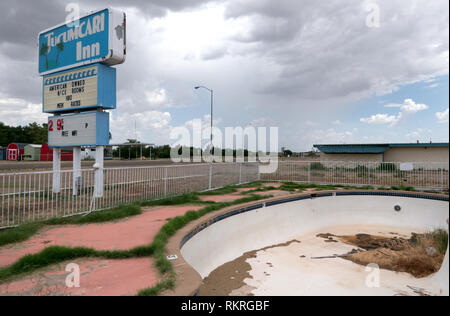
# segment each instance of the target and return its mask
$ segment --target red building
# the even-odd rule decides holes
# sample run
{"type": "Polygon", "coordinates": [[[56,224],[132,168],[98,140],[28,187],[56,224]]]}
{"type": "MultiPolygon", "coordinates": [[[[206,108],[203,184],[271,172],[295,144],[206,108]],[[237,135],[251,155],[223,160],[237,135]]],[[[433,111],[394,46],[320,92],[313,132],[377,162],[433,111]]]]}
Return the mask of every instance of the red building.
{"type": "Polygon", "coordinates": [[[29,144],[23,143],[12,143],[8,145],[6,153],[6,160],[9,160],[18,161],[23,159],[24,151],[24,147],[29,144]]]}
{"type": "MultiPolygon", "coordinates": [[[[43,144],[41,148],[40,160],[43,161],[53,161],[53,150],[47,145],[49,144],[43,144]]],[[[71,150],[62,150],[61,153],[61,161],[73,161],[73,151],[71,150]]]]}

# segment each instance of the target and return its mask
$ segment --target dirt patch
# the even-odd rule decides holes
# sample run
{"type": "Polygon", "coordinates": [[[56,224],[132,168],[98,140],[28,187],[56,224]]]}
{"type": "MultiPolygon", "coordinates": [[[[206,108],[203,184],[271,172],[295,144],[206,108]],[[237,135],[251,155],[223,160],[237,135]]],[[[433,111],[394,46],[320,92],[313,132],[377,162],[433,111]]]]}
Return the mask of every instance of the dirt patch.
{"type": "Polygon", "coordinates": [[[405,272],[410,274],[417,278],[423,278],[439,271],[444,259],[446,246],[443,243],[442,239],[448,239],[448,234],[442,230],[430,233],[422,234],[417,234],[413,233],[411,238],[407,239],[396,236],[391,238],[366,234],[361,234],[346,236],[336,236],[332,234],[320,234],[316,237],[324,238],[326,242],[334,241],[338,240],[347,244],[359,247],[351,252],[338,257],[340,257],[361,265],[376,264],[381,268],[397,272],[405,272]]]}
{"type": "Polygon", "coordinates": [[[377,249],[382,248],[387,248],[391,250],[398,251],[403,250],[408,247],[410,243],[409,240],[402,238],[395,237],[391,238],[387,237],[374,236],[366,234],[359,234],[352,236],[343,236],[339,238],[342,242],[353,245],[368,251],[377,249]]]}
{"type": "MultiPolygon", "coordinates": [[[[244,255],[232,261],[228,262],[217,268],[209,274],[209,276],[204,279],[198,293],[199,296],[228,296],[232,292],[247,286],[244,280],[248,278],[252,278],[249,272],[252,268],[246,259],[256,258],[257,252],[279,247],[285,247],[295,242],[300,243],[298,240],[293,240],[288,242],[267,247],[245,253],[244,255]]],[[[272,266],[272,263],[267,262],[267,266],[272,266]]],[[[247,289],[245,292],[250,293],[251,289],[247,289]]],[[[252,294],[248,295],[252,297],[252,294]]]]}
{"type": "Polygon", "coordinates": [[[325,234],[318,234],[316,237],[325,239],[324,242],[331,243],[336,243],[339,241],[332,238],[337,236],[327,233],[325,234]]]}

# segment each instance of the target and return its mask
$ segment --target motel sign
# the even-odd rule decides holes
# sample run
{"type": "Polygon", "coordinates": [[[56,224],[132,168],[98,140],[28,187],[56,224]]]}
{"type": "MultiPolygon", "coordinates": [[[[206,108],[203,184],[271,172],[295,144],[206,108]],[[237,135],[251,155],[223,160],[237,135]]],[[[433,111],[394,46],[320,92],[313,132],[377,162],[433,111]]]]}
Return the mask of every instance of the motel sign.
{"type": "Polygon", "coordinates": [[[126,54],[126,18],[125,13],[108,8],[91,13],[71,23],[65,23],[48,29],[39,33],[38,63],[39,73],[43,78],[42,99],[43,112],[54,114],[48,118],[48,145],[53,148],[53,172],[52,189],[54,193],[61,193],[61,148],[73,148],[73,196],[78,194],[77,185],[81,183],[81,148],[87,146],[96,147],[93,202],[95,207],[95,198],[101,198],[104,192],[103,161],[104,146],[109,145],[109,122],[110,114],[107,110],[116,109],[116,69],[110,66],[124,63],[126,54]]]}
{"type": "Polygon", "coordinates": [[[126,53],[126,26],[125,13],[111,9],[105,9],[90,14],[69,25],[64,23],[41,32],[38,37],[39,45],[38,49],[39,63],[39,74],[43,75],[76,67],[99,62],[109,65],[116,65],[124,62],[126,53]]]}

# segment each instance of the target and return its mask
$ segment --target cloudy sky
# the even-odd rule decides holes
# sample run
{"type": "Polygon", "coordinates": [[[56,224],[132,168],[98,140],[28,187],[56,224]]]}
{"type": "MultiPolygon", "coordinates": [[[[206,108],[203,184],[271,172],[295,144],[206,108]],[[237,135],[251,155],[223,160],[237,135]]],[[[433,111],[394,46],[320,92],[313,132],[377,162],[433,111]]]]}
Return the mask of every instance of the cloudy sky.
{"type": "MultiPolygon", "coordinates": [[[[279,126],[280,145],[295,150],[309,150],[314,143],[358,143],[434,141],[449,141],[449,0],[443,0],[294,0],[231,0],[213,1],[191,0],[84,0],[77,2],[83,13],[108,6],[124,10],[127,15],[127,61],[117,66],[118,86],[118,110],[112,111],[111,128],[114,143],[135,137],[135,121],[138,140],[160,144],[173,143],[169,138],[170,131],[179,126],[190,126],[193,119],[200,118],[207,125],[209,121],[209,95],[207,91],[192,89],[197,85],[205,85],[215,91],[214,123],[221,128],[239,126],[279,126]]],[[[37,32],[65,21],[67,0],[13,0],[0,2],[0,121],[14,126],[36,121],[45,122],[47,116],[41,113],[42,81],[37,72],[37,32]]]]}

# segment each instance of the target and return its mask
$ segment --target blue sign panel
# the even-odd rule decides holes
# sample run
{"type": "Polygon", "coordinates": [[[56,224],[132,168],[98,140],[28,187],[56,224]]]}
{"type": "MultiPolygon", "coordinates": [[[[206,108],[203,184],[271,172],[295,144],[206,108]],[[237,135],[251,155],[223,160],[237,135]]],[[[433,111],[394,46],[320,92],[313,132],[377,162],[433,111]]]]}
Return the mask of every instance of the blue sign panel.
{"type": "Polygon", "coordinates": [[[107,66],[98,63],[92,65],[75,68],[65,71],[49,75],[43,76],[43,113],[70,112],[95,108],[112,109],[116,109],[116,72],[115,68],[107,66]]]}
{"type": "Polygon", "coordinates": [[[118,64],[123,62],[125,58],[125,31],[126,23],[124,13],[109,9],[105,9],[86,16],[76,21],[69,24],[62,24],[56,27],[44,31],[39,34],[39,73],[42,75],[64,70],[74,67],[100,62],[110,65],[118,64]]]}

